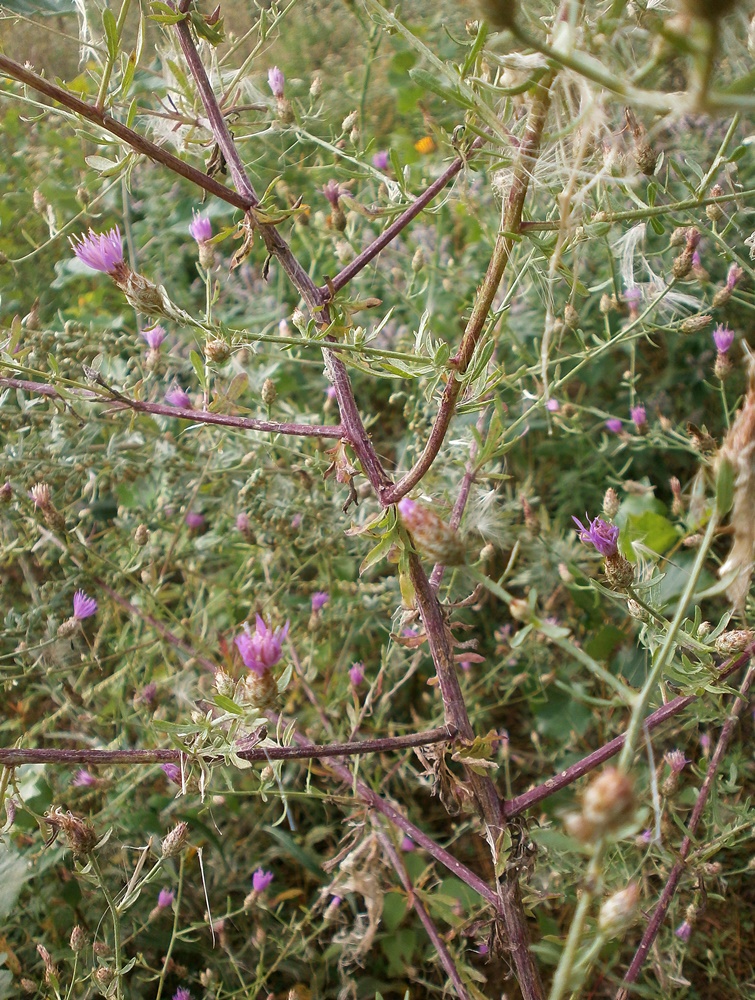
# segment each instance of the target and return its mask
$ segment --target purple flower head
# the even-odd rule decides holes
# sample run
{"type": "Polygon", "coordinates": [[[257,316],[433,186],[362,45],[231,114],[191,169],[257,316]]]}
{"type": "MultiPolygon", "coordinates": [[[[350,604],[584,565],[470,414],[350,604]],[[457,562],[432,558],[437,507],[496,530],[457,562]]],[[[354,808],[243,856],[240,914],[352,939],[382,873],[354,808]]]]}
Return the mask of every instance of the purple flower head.
{"type": "Polygon", "coordinates": [[[729,350],[734,342],[735,336],[734,331],[723,325],[718,325],[714,331],[712,336],[717,350],[720,354],[726,354],[729,350]]]}
{"type": "Polygon", "coordinates": [[[410,852],[414,851],[416,846],[412,838],[405,834],[404,835],[400,844],[400,849],[404,852],[410,852]]]}
{"type": "Polygon", "coordinates": [[[167,404],[178,408],[191,409],[192,405],[189,395],[177,385],[165,393],[165,401],[167,404]]]}
{"type": "Polygon", "coordinates": [[[736,264],[732,264],[727,274],[726,284],[726,288],[729,292],[733,291],[737,284],[744,274],[743,269],[736,264]]]}
{"type": "Polygon", "coordinates": [[[116,274],[124,268],[124,261],[120,230],[116,226],[107,233],[97,234],[90,228],[89,233],[70,239],[71,246],[77,258],[90,268],[112,275],[116,274]]]}
{"type": "Polygon", "coordinates": [[[356,661],[348,671],[351,684],[355,687],[360,686],[364,681],[364,664],[356,661]]]}
{"type": "Polygon", "coordinates": [[[686,759],[684,753],[679,750],[674,750],[665,754],[664,758],[671,770],[672,774],[679,774],[690,761],[686,759]]]}
{"type": "Polygon", "coordinates": [[[372,163],[375,168],[382,171],[386,170],[388,168],[390,160],[388,151],[384,150],[381,150],[372,156],[372,163]]]}
{"type": "Polygon", "coordinates": [[[179,987],[174,994],[172,1000],[191,1000],[191,995],[189,989],[185,987],[179,987]]]}
{"type": "Polygon", "coordinates": [[[175,899],[175,893],[173,890],[165,889],[161,889],[158,896],[157,906],[161,909],[166,909],[172,906],[175,899]]]}
{"type": "Polygon", "coordinates": [[[185,522],[188,528],[192,531],[200,531],[206,524],[206,519],[201,513],[190,511],[188,511],[185,516],[185,522]]]}
{"type": "Polygon", "coordinates": [[[243,511],[236,515],[235,526],[237,530],[243,533],[247,533],[250,529],[250,520],[248,515],[243,511]]]}
{"type": "Polygon", "coordinates": [[[608,523],[598,516],[590,523],[587,513],[585,517],[589,524],[587,528],[575,517],[571,517],[579,529],[580,540],[584,543],[593,545],[602,556],[607,557],[616,555],[618,550],[617,544],[619,535],[619,528],[608,523]]]}
{"type": "Polygon", "coordinates": [[[166,763],[161,765],[161,769],[169,780],[177,784],[181,785],[181,771],[179,766],[174,763],[166,763]]]}
{"type": "Polygon", "coordinates": [[[79,590],[74,594],[73,603],[73,616],[78,622],[94,615],[98,609],[98,605],[96,599],[89,597],[83,590],[79,590]]]}
{"type": "Polygon", "coordinates": [[[405,496],[398,504],[397,507],[399,512],[402,517],[410,519],[417,509],[418,506],[416,502],[405,496]]]}
{"type": "Polygon", "coordinates": [[[334,386],[331,385],[326,388],[326,396],[327,400],[332,400],[336,399],[336,390],[334,386]]]}
{"type": "Polygon", "coordinates": [[[157,691],[157,686],[154,682],[150,682],[142,688],[137,697],[137,700],[142,703],[147,705],[151,705],[155,698],[157,691]]]}
{"type": "Polygon", "coordinates": [[[323,187],[323,193],[333,208],[338,208],[339,199],[341,191],[338,182],[331,178],[323,187]]]}
{"type": "Polygon", "coordinates": [[[676,936],[685,942],[689,941],[692,931],[692,926],[686,919],[674,932],[676,936]]]}
{"type": "Polygon", "coordinates": [[[643,297],[641,287],[634,285],[626,290],[624,294],[624,300],[627,304],[630,310],[630,313],[636,313],[639,309],[643,297]]]}
{"type": "Polygon", "coordinates": [[[245,666],[259,675],[264,674],[268,669],[278,663],[282,655],[282,644],[288,633],[290,622],[286,622],[285,626],[277,630],[273,630],[267,626],[261,616],[256,615],[256,630],[252,633],[248,625],[245,625],[245,631],[234,640],[245,666]]]}
{"type": "Polygon", "coordinates": [[[703,732],[699,738],[700,746],[704,753],[706,753],[709,751],[711,744],[711,739],[709,734],[703,732]]]}
{"type": "Polygon", "coordinates": [[[645,844],[650,844],[653,840],[654,833],[650,828],[644,830],[639,839],[645,844]]]}
{"type": "Polygon", "coordinates": [[[290,524],[291,528],[295,530],[299,529],[302,523],[303,519],[303,515],[300,513],[296,513],[292,518],[290,524]]]}
{"type": "Polygon", "coordinates": [[[702,265],[700,254],[698,250],[694,250],[692,257],[692,269],[701,269],[702,265]]]}
{"type": "Polygon", "coordinates": [[[316,613],[320,611],[324,605],[330,601],[330,595],[326,592],[315,592],[311,598],[312,613],[316,613]]]}
{"type": "Polygon", "coordinates": [[[284,97],[285,77],[283,72],[278,66],[272,66],[268,72],[268,83],[274,97],[278,99],[284,97]]]}
{"type": "Polygon", "coordinates": [[[210,219],[205,215],[193,210],[193,219],[189,227],[190,235],[194,238],[197,243],[207,243],[212,237],[212,225],[210,219]]]}
{"type": "Polygon", "coordinates": [[[605,425],[606,429],[613,433],[617,434],[622,431],[623,425],[621,419],[617,418],[610,418],[605,421],[605,425]]]}
{"type": "Polygon", "coordinates": [[[545,406],[547,410],[551,412],[555,412],[559,411],[560,407],[558,400],[551,398],[546,402],[545,406]]]}
{"type": "Polygon", "coordinates": [[[77,771],[72,783],[75,787],[90,787],[96,784],[97,780],[87,769],[81,769],[77,771]]]}
{"type": "Polygon", "coordinates": [[[272,872],[266,872],[260,867],[254,872],[252,882],[254,891],[260,893],[266,890],[274,879],[274,876],[272,872]]]}
{"type": "Polygon", "coordinates": [[[470,670],[472,666],[471,661],[467,660],[462,660],[459,664],[460,668],[466,672],[470,670]]]}
{"type": "Polygon", "coordinates": [[[646,426],[647,422],[646,410],[644,406],[638,405],[639,406],[632,407],[630,411],[630,416],[636,427],[639,430],[646,426]]]}
{"type": "Polygon", "coordinates": [[[161,325],[157,325],[150,329],[142,331],[142,335],[151,350],[158,350],[160,346],[167,336],[165,329],[161,325]]]}
{"type": "Polygon", "coordinates": [[[484,943],[480,943],[477,949],[479,955],[486,956],[489,952],[489,948],[488,944],[483,942],[484,943]]]}

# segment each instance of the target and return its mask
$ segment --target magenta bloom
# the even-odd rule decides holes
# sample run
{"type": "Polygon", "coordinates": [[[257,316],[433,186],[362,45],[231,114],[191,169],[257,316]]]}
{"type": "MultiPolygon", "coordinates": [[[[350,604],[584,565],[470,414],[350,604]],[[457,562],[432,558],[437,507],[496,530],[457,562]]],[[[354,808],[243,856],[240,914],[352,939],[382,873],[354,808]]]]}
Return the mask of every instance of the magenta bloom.
{"type": "Polygon", "coordinates": [[[726,354],[729,350],[734,342],[735,336],[734,331],[723,325],[718,325],[714,331],[712,336],[717,350],[720,354],[726,354]]]}
{"type": "Polygon", "coordinates": [[[624,300],[627,304],[630,310],[630,313],[636,314],[642,301],[642,291],[639,286],[635,285],[625,291],[624,296],[624,300]]]}
{"type": "Polygon", "coordinates": [[[673,774],[679,774],[690,761],[686,759],[684,753],[679,750],[674,750],[664,754],[664,759],[669,766],[673,774]]]}
{"type": "Polygon", "coordinates": [[[489,948],[488,944],[483,942],[484,943],[480,943],[477,949],[479,955],[486,956],[489,952],[489,948]]]}
{"type": "Polygon", "coordinates": [[[254,872],[252,882],[254,891],[260,893],[266,890],[273,880],[274,877],[272,872],[266,872],[261,868],[259,868],[254,872]]]}
{"type": "Polygon", "coordinates": [[[169,780],[177,784],[181,785],[181,771],[179,766],[174,763],[166,763],[161,765],[161,769],[169,780]]]}
{"type": "Polygon", "coordinates": [[[175,893],[173,890],[165,889],[161,889],[158,896],[157,906],[162,909],[166,909],[172,906],[175,899],[175,893]]]}
{"type": "Polygon", "coordinates": [[[235,526],[237,530],[243,533],[247,533],[250,529],[250,520],[248,516],[244,511],[236,515],[235,526]]]}
{"type": "Polygon", "coordinates": [[[731,292],[744,274],[743,269],[734,263],[730,267],[727,275],[726,284],[726,289],[731,292]]]}
{"type": "Polygon", "coordinates": [[[192,408],[191,400],[188,394],[178,386],[170,389],[165,395],[165,402],[169,405],[179,408],[190,409],[192,408]]]}
{"type": "Polygon", "coordinates": [[[574,515],[572,519],[579,529],[580,540],[584,543],[593,545],[602,556],[607,557],[616,555],[618,550],[617,544],[619,535],[619,528],[608,523],[599,517],[590,522],[587,513],[585,516],[590,526],[586,528],[574,515]]]}
{"type": "Polygon", "coordinates": [[[197,512],[190,511],[185,514],[185,522],[188,528],[192,531],[199,531],[206,525],[206,519],[202,514],[197,512]]]}
{"type": "Polygon", "coordinates": [[[191,1000],[191,995],[189,989],[185,987],[179,987],[174,994],[172,1000],[191,1000]]]}
{"type": "Polygon", "coordinates": [[[340,195],[340,187],[337,181],[331,178],[323,187],[322,191],[326,198],[333,207],[337,209],[340,195]]]}
{"type": "Polygon", "coordinates": [[[73,603],[73,616],[78,622],[94,615],[98,609],[98,605],[96,599],[89,597],[83,590],[79,590],[74,594],[73,603]]]}
{"type": "Polygon", "coordinates": [[[154,701],[157,691],[157,686],[153,681],[144,686],[137,696],[137,700],[149,706],[154,701]]]}
{"type": "Polygon", "coordinates": [[[546,409],[551,412],[555,412],[559,411],[560,407],[558,400],[552,398],[547,401],[545,405],[546,409]]]}
{"type": "Polygon", "coordinates": [[[622,421],[618,418],[610,418],[605,421],[605,425],[606,429],[613,433],[617,434],[621,432],[623,427],[622,421]]]}
{"type": "Polygon", "coordinates": [[[278,663],[282,655],[282,644],[288,633],[290,622],[287,621],[284,627],[274,631],[266,625],[259,613],[256,617],[256,629],[253,634],[246,624],[245,630],[240,636],[236,637],[235,642],[245,666],[259,675],[263,675],[268,669],[278,663]]]}
{"type": "Polygon", "coordinates": [[[685,942],[689,941],[692,931],[692,926],[686,919],[674,932],[676,936],[685,942]]]}
{"type": "Polygon", "coordinates": [[[162,326],[157,325],[150,329],[142,331],[142,335],[151,350],[158,350],[160,346],[167,336],[166,332],[162,326]]]}
{"type": "Polygon", "coordinates": [[[348,672],[351,683],[354,687],[360,686],[364,681],[364,664],[360,662],[355,662],[349,670],[348,672]]]}
{"type": "Polygon", "coordinates": [[[311,604],[313,613],[316,613],[320,611],[324,605],[328,603],[330,599],[330,595],[326,592],[316,592],[312,595],[311,604]]]}
{"type": "Polygon", "coordinates": [[[389,153],[385,150],[380,150],[372,158],[372,163],[375,168],[382,171],[386,170],[389,165],[389,153]]]}
{"type": "Polygon", "coordinates": [[[274,97],[278,99],[284,97],[285,77],[283,72],[278,66],[272,66],[268,72],[268,83],[274,97]]]}
{"type": "Polygon", "coordinates": [[[189,231],[192,237],[199,243],[207,243],[212,237],[212,227],[210,219],[206,216],[194,210],[193,213],[193,219],[189,227],[189,231]]]}
{"type": "Polygon", "coordinates": [[[75,787],[90,787],[96,784],[97,780],[87,769],[80,769],[76,774],[72,783],[75,787]]]}
{"type": "Polygon", "coordinates": [[[646,426],[647,422],[646,411],[643,406],[639,405],[631,408],[630,413],[631,418],[638,430],[639,430],[646,426]]]}
{"type": "Polygon", "coordinates": [[[400,844],[400,849],[404,852],[410,852],[414,851],[416,846],[414,842],[411,837],[410,837],[405,833],[400,844]]]}
{"type": "Polygon", "coordinates": [[[331,385],[326,388],[326,396],[327,400],[332,400],[336,399],[336,390],[334,386],[331,385]]]}
{"type": "Polygon", "coordinates": [[[90,228],[88,235],[78,235],[76,243],[74,237],[70,239],[71,246],[78,259],[91,268],[112,275],[118,273],[124,266],[124,261],[120,230],[117,225],[107,233],[97,234],[90,228]]]}

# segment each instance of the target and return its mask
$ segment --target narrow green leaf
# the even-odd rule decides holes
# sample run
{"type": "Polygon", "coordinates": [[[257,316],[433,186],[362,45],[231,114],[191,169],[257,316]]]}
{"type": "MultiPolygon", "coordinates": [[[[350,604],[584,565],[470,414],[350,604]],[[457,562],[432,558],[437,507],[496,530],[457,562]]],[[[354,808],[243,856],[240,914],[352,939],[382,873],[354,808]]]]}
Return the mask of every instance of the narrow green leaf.
{"type": "Polygon", "coordinates": [[[105,32],[108,54],[111,60],[115,60],[118,52],[119,42],[116,20],[111,10],[107,7],[103,10],[102,17],[103,28],[105,32]]]}

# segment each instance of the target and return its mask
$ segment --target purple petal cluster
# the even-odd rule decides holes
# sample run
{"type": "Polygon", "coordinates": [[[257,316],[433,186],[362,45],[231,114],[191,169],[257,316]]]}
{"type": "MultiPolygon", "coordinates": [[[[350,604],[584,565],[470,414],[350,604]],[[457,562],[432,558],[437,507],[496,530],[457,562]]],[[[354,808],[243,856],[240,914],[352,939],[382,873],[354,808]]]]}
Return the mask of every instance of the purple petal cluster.
{"type": "Polygon", "coordinates": [[[97,234],[90,228],[89,233],[70,240],[72,248],[77,258],[92,269],[110,274],[116,273],[124,264],[122,242],[119,227],[116,226],[107,233],[97,234]]]}
{"type": "Polygon", "coordinates": [[[632,407],[630,411],[630,416],[636,427],[639,430],[645,427],[647,423],[647,418],[646,411],[644,406],[638,405],[639,406],[632,407]]]}
{"type": "Polygon", "coordinates": [[[173,890],[165,889],[161,889],[158,896],[157,906],[161,909],[166,909],[172,906],[175,899],[175,893],[173,890]]]}
{"type": "Polygon", "coordinates": [[[288,633],[290,622],[286,622],[285,626],[276,630],[269,628],[259,614],[256,617],[256,628],[253,633],[246,624],[244,632],[234,640],[246,667],[261,676],[269,669],[280,661],[282,654],[282,645],[288,633]]]}
{"type": "Polygon", "coordinates": [[[80,769],[76,774],[73,780],[72,784],[77,787],[90,787],[96,785],[97,779],[87,769],[80,769]]]}
{"type": "Polygon", "coordinates": [[[177,386],[170,389],[165,395],[165,401],[167,404],[178,408],[191,409],[192,405],[189,395],[179,387],[177,386]]]}
{"type": "Polygon", "coordinates": [[[575,517],[571,517],[578,528],[580,540],[584,543],[593,545],[602,556],[609,557],[617,554],[618,546],[619,528],[597,517],[591,523],[587,514],[585,516],[588,523],[587,528],[575,517]]]}
{"type": "Polygon", "coordinates": [[[190,235],[194,238],[197,243],[207,243],[212,237],[212,225],[209,217],[193,210],[193,219],[189,227],[190,235]]]}
{"type": "Polygon", "coordinates": [[[188,511],[185,516],[185,523],[191,531],[199,531],[205,527],[206,523],[205,517],[200,513],[192,511],[188,511]]]}
{"type": "Polygon", "coordinates": [[[718,325],[714,331],[712,336],[717,350],[720,354],[726,354],[733,344],[735,337],[734,331],[723,325],[718,325]]]}
{"type": "Polygon", "coordinates": [[[673,750],[664,755],[665,760],[673,774],[679,774],[690,761],[685,756],[683,752],[679,750],[673,750]]]}
{"type": "Polygon", "coordinates": [[[272,66],[268,72],[268,83],[274,97],[278,99],[284,97],[285,80],[285,76],[282,70],[276,66],[272,66]]]}
{"type": "Polygon", "coordinates": [[[78,622],[92,616],[98,611],[98,605],[96,599],[89,597],[83,590],[79,590],[74,594],[73,603],[73,616],[78,622]]]}
{"type": "Polygon", "coordinates": [[[358,687],[364,682],[365,672],[364,664],[360,662],[355,662],[349,670],[348,672],[351,683],[354,687],[358,687]]]}
{"type": "Polygon", "coordinates": [[[617,418],[610,418],[605,421],[605,425],[606,429],[613,433],[617,434],[622,431],[623,425],[621,419],[617,418]]]}
{"type": "Polygon", "coordinates": [[[165,329],[161,325],[157,325],[152,328],[142,331],[142,336],[151,350],[158,350],[160,346],[167,336],[165,329]]]}
{"type": "Polygon", "coordinates": [[[179,766],[174,763],[166,763],[161,765],[161,769],[169,780],[177,784],[181,785],[181,771],[179,766]]]}
{"type": "Polygon", "coordinates": [[[330,601],[330,595],[326,592],[316,592],[312,595],[311,602],[312,612],[316,613],[320,611],[324,605],[330,601]]]}
{"type": "Polygon", "coordinates": [[[272,872],[266,872],[260,867],[254,872],[252,882],[254,891],[260,893],[266,890],[273,880],[274,876],[272,872]]]}
{"type": "Polygon", "coordinates": [[[388,151],[384,150],[381,150],[372,156],[372,163],[375,168],[382,171],[386,170],[388,168],[390,160],[388,151]]]}
{"type": "Polygon", "coordinates": [[[189,989],[185,987],[179,987],[174,994],[172,1000],[191,1000],[191,995],[189,989]]]}

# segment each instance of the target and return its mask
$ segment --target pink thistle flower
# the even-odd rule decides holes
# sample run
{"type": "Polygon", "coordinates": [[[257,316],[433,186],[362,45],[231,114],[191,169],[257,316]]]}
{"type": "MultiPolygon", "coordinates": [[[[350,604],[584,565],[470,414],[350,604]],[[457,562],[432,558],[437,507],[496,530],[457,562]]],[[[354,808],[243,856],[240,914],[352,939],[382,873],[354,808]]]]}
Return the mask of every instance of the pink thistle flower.
{"type": "Polygon", "coordinates": [[[161,909],[166,909],[172,906],[175,899],[175,893],[173,890],[165,889],[161,889],[158,896],[157,906],[161,909]]]}
{"type": "Polygon", "coordinates": [[[674,933],[676,937],[680,938],[683,942],[688,942],[691,936],[692,930],[692,925],[686,920],[677,927],[674,933]]]}
{"type": "Polygon", "coordinates": [[[555,412],[559,411],[560,407],[558,400],[551,398],[546,402],[545,406],[547,410],[551,412],[555,412]]]}
{"type": "Polygon", "coordinates": [[[315,592],[311,598],[312,613],[318,613],[322,608],[326,604],[330,601],[330,595],[326,592],[315,592]]]}
{"type": "Polygon", "coordinates": [[[77,771],[72,783],[75,787],[93,787],[97,782],[97,778],[84,768],[77,771]]]}
{"type": "Polygon", "coordinates": [[[734,332],[722,324],[717,326],[712,335],[717,350],[719,354],[726,354],[729,350],[734,342],[735,336],[734,332]]]}
{"type": "Polygon", "coordinates": [[[73,603],[73,616],[78,622],[94,615],[98,609],[98,605],[96,599],[89,597],[83,590],[79,590],[74,594],[73,603]]]}
{"type": "Polygon", "coordinates": [[[386,170],[390,164],[389,153],[385,150],[381,150],[372,156],[372,163],[375,168],[382,171],[386,170]]]}
{"type": "Polygon", "coordinates": [[[664,758],[671,770],[672,774],[679,774],[690,761],[686,759],[684,753],[678,749],[665,753],[664,758]]]}
{"type": "Polygon", "coordinates": [[[212,227],[211,220],[205,215],[193,210],[193,219],[189,227],[190,235],[200,244],[208,242],[212,237],[212,227]]]}
{"type": "Polygon", "coordinates": [[[168,391],[165,395],[165,402],[169,405],[179,408],[188,409],[193,409],[189,395],[177,385],[168,391]]]}
{"type": "Polygon", "coordinates": [[[161,325],[157,325],[150,329],[142,331],[142,336],[151,350],[158,350],[160,346],[167,336],[165,329],[161,325]]]}
{"type": "Polygon", "coordinates": [[[266,671],[279,662],[282,656],[282,644],[288,633],[290,625],[289,620],[281,629],[273,630],[266,625],[259,613],[256,617],[256,629],[253,634],[246,624],[245,630],[240,636],[236,637],[235,642],[245,666],[259,675],[263,675],[266,671]]]}
{"type": "Polygon", "coordinates": [[[411,837],[406,834],[404,834],[400,844],[400,848],[402,851],[407,853],[415,850],[416,846],[414,842],[411,837]]]}
{"type": "Polygon", "coordinates": [[[77,258],[92,269],[112,275],[117,275],[125,269],[121,236],[119,227],[115,226],[107,233],[97,234],[90,228],[88,235],[83,234],[69,240],[77,258]]]}
{"type": "Polygon", "coordinates": [[[743,269],[735,263],[731,265],[727,274],[726,284],[726,288],[729,292],[733,291],[737,284],[741,279],[744,273],[743,269]]]}
{"type": "Polygon", "coordinates": [[[489,948],[488,944],[483,942],[478,945],[477,951],[480,956],[486,956],[489,952],[489,948]]]}
{"type": "Polygon", "coordinates": [[[621,432],[623,427],[623,422],[618,418],[610,418],[605,421],[605,425],[606,429],[613,433],[617,434],[621,432]]]}
{"type": "Polygon", "coordinates": [[[248,515],[244,512],[240,512],[236,517],[235,524],[236,529],[243,534],[250,532],[250,520],[248,515]]]}
{"type": "Polygon", "coordinates": [[[638,431],[644,428],[647,424],[647,420],[646,411],[644,406],[638,405],[639,406],[632,407],[630,411],[630,416],[638,431]]]}
{"type": "Polygon", "coordinates": [[[643,297],[641,288],[635,285],[627,289],[624,294],[624,300],[629,308],[631,316],[637,316],[643,297]]]}
{"type": "Polygon", "coordinates": [[[277,99],[284,97],[285,80],[285,76],[282,70],[278,66],[273,66],[268,71],[268,83],[273,95],[277,99]]]}
{"type": "Polygon", "coordinates": [[[189,511],[186,514],[184,519],[186,524],[190,531],[199,531],[205,527],[206,523],[206,519],[201,513],[189,511]]]}
{"type": "Polygon", "coordinates": [[[181,784],[181,769],[176,763],[166,763],[161,765],[161,769],[167,778],[172,782],[179,785],[181,784]]]}
{"type": "Polygon", "coordinates": [[[174,994],[172,1000],[191,1000],[191,994],[188,988],[184,987],[179,987],[174,994]]]}
{"type": "Polygon", "coordinates": [[[340,193],[340,185],[336,180],[330,179],[323,187],[322,192],[333,208],[338,208],[340,193]]]}
{"type": "Polygon", "coordinates": [[[336,391],[335,387],[331,385],[327,387],[326,392],[326,396],[327,400],[331,401],[336,399],[336,391]]]}
{"type": "Polygon", "coordinates": [[[265,891],[273,881],[274,877],[273,873],[268,871],[266,872],[260,867],[254,872],[252,882],[254,891],[260,893],[265,891]]]}
{"type": "Polygon", "coordinates": [[[355,687],[359,686],[364,682],[365,672],[364,664],[356,661],[348,671],[351,684],[355,687]]]}
{"type": "Polygon", "coordinates": [[[597,516],[591,523],[587,514],[585,514],[589,527],[585,527],[574,515],[572,519],[579,529],[580,540],[585,544],[592,544],[602,556],[609,557],[617,554],[618,546],[619,528],[608,523],[597,516]]]}
{"type": "Polygon", "coordinates": [[[155,698],[157,691],[157,686],[154,682],[150,682],[143,687],[134,700],[137,702],[147,705],[151,705],[155,698]]]}

